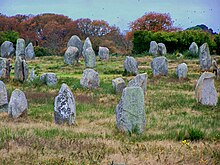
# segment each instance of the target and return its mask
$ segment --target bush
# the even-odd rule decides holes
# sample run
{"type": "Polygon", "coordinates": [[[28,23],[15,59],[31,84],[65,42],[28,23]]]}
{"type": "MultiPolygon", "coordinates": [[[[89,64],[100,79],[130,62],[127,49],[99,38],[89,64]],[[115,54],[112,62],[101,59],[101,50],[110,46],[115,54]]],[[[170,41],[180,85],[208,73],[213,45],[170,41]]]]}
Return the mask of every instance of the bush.
{"type": "Polygon", "coordinates": [[[13,43],[15,47],[18,37],[19,39],[19,34],[17,32],[13,31],[1,31],[0,34],[0,45],[5,41],[9,41],[13,43]]]}
{"type": "Polygon", "coordinates": [[[37,46],[34,47],[35,55],[36,57],[47,56],[51,56],[52,55],[49,49],[43,47],[37,46]]]}

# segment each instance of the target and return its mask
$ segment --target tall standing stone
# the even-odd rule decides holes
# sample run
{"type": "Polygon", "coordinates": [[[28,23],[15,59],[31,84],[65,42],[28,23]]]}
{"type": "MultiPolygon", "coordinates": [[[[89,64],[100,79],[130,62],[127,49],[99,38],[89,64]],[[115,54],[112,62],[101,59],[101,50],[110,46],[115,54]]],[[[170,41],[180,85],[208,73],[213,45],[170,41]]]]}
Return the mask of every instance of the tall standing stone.
{"type": "Polygon", "coordinates": [[[6,78],[7,76],[6,72],[7,74],[7,59],[5,58],[1,58],[0,56],[0,78],[6,78]]]}
{"type": "Polygon", "coordinates": [[[124,62],[124,66],[125,72],[135,75],[139,74],[138,73],[138,64],[136,60],[132,57],[130,56],[126,56],[126,58],[124,62]]]}
{"type": "Polygon", "coordinates": [[[92,44],[89,38],[90,37],[87,37],[83,45],[83,47],[82,54],[84,58],[85,56],[86,49],[91,47],[92,49],[92,44]]]}
{"type": "Polygon", "coordinates": [[[106,47],[99,47],[99,51],[98,54],[101,60],[108,60],[109,58],[109,49],[106,47]]]}
{"type": "Polygon", "coordinates": [[[55,73],[45,73],[40,76],[40,81],[50,87],[55,87],[57,84],[57,77],[55,73]]]}
{"type": "Polygon", "coordinates": [[[178,65],[176,69],[176,73],[178,78],[181,79],[182,78],[186,78],[187,76],[188,68],[186,64],[187,63],[182,63],[178,65]]]}
{"type": "Polygon", "coordinates": [[[26,60],[30,60],[35,59],[35,55],[34,48],[32,43],[29,43],[27,47],[25,49],[25,58],[26,60]]]}
{"type": "Polygon", "coordinates": [[[79,51],[77,47],[75,47],[69,46],[66,51],[64,55],[64,63],[69,64],[67,65],[71,65],[77,63],[77,62],[79,58],[79,51]]]}
{"type": "Polygon", "coordinates": [[[151,67],[153,74],[154,78],[156,76],[167,76],[168,72],[168,62],[166,58],[167,57],[162,56],[160,57],[158,57],[154,58],[152,62],[151,63],[151,67]]]}
{"type": "Polygon", "coordinates": [[[22,58],[26,57],[25,56],[25,40],[21,38],[19,38],[18,40],[17,38],[16,49],[16,57],[20,56],[22,58]]]}
{"type": "Polygon", "coordinates": [[[199,53],[200,63],[200,68],[202,71],[206,71],[210,70],[210,69],[212,62],[210,54],[209,48],[207,43],[205,43],[201,46],[200,47],[199,53]]]}
{"type": "Polygon", "coordinates": [[[144,90],[143,91],[145,95],[147,84],[147,78],[148,78],[146,73],[142,74],[139,74],[133,78],[133,79],[129,81],[128,86],[129,87],[140,87],[144,90]]]}
{"type": "Polygon", "coordinates": [[[16,57],[14,69],[14,76],[15,80],[17,80],[23,82],[27,80],[28,78],[28,74],[29,74],[28,70],[28,66],[25,61],[24,59],[23,61],[19,55],[18,57],[16,57]]]}
{"type": "Polygon", "coordinates": [[[123,90],[126,86],[125,81],[121,78],[117,78],[113,80],[112,79],[112,84],[113,88],[116,93],[122,93],[123,90]]]}
{"type": "Polygon", "coordinates": [[[167,54],[167,50],[165,44],[161,43],[158,43],[158,54],[161,56],[165,56],[167,54]]]}
{"type": "Polygon", "coordinates": [[[89,68],[93,68],[96,67],[96,56],[94,50],[93,51],[92,47],[90,47],[86,49],[84,56],[85,62],[85,66],[89,68]]]}
{"type": "Polygon", "coordinates": [[[25,114],[27,114],[28,108],[27,100],[25,94],[20,90],[17,89],[13,91],[11,96],[8,108],[8,112],[9,116],[13,118],[17,118],[24,115],[25,114]]]}
{"type": "Polygon", "coordinates": [[[194,42],[192,42],[189,48],[189,50],[190,54],[191,54],[196,57],[198,54],[198,45],[194,42]]]}
{"type": "Polygon", "coordinates": [[[81,39],[76,35],[73,35],[68,42],[67,47],[71,46],[76,47],[77,47],[79,52],[79,57],[82,53],[82,47],[83,47],[81,39]]]}
{"type": "Polygon", "coordinates": [[[67,85],[63,83],[60,89],[58,96],[56,96],[54,104],[54,113],[55,123],[58,124],[69,123],[67,124],[71,125],[75,123],[76,113],[76,108],[74,96],[70,89],[67,85]]]}
{"type": "Polygon", "coordinates": [[[214,80],[215,76],[214,74],[208,72],[204,72],[200,77],[196,84],[195,93],[197,101],[198,102],[204,105],[215,106],[217,106],[216,105],[218,101],[218,95],[215,88],[214,84],[214,80]]]}
{"type": "Polygon", "coordinates": [[[116,107],[116,124],[118,129],[123,132],[132,133],[143,133],[146,123],[146,119],[144,103],[144,94],[142,89],[140,88],[142,87],[126,87],[123,91],[121,99],[119,103],[116,107]]]}
{"type": "Polygon", "coordinates": [[[99,77],[98,72],[97,72],[92,69],[85,69],[83,72],[82,78],[80,80],[80,85],[85,88],[94,89],[99,87],[99,77]]]}
{"type": "Polygon", "coordinates": [[[8,108],[8,103],[7,90],[5,85],[4,82],[0,81],[0,112],[7,112],[8,108]]]}
{"type": "Polygon", "coordinates": [[[13,43],[9,41],[6,41],[2,43],[1,48],[1,57],[6,58],[12,58],[14,56],[15,50],[13,46],[13,43]]]}
{"type": "Polygon", "coordinates": [[[152,54],[155,58],[157,56],[158,52],[158,43],[157,45],[156,41],[151,41],[150,44],[149,54],[152,54]]]}

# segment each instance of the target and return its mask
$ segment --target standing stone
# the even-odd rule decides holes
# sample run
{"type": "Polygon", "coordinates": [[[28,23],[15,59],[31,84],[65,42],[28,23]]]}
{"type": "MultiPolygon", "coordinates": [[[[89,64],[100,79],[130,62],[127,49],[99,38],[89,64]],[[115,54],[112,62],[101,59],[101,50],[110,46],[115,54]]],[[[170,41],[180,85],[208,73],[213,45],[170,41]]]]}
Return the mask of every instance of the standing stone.
{"type": "Polygon", "coordinates": [[[179,79],[184,78],[188,77],[187,76],[188,68],[186,64],[187,63],[182,63],[178,65],[176,69],[176,73],[179,79]]]}
{"type": "Polygon", "coordinates": [[[93,51],[92,47],[90,47],[86,49],[84,59],[85,57],[85,66],[89,68],[93,68],[96,67],[96,56],[94,50],[93,51]]]}
{"type": "Polygon", "coordinates": [[[155,58],[157,56],[158,52],[158,43],[157,45],[156,41],[151,41],[150,44],[149,54],[152,54],[155,58]]]}
{"type": "Polygon", "coordinates": [[[165,56],[167,54],[167,50],[165,44],[162,43],[158,43],[158,54],[162,56],[165,56]]]}
{"type": "Polygon", "coordinates": [[[101,60],[108,60],[109,58],[109,49],[106,47],[99,47],[99,51],[98,54],[101,60]]]}
{"type": "Polygon", "coordinates": [[[192,42],[189,48],[189,50],[190,54],[191,54],[196,57],[198,54],[198,47],[196,43],[194,42],[192,42]]]}
{"type": "Polygon", "coordinates": [[[55,99],[54,106],[54,113],[55,123],[58,124],[69,123],[67,124],[71,125],[75,123],[76,113],[76,108],[74,96],[70,89],[67,85],[63,83],[58,94],[55,99]]]}
{"type": "Polygon", "coordinates": [[[27,47],[25,49],[25,58],[26,60],[30,60],[35,59],[35,55],[34,48],[32,43],[29,43],[27,47]]]}
{"type": "Polygon", "coordinates": [[[117,78],[113,80],[112,79],[112,84],[113,88],[116,93],[122,93],[123,90],[126,86],[125,81],[121,78],[117,78]]]}
{"type": "Polygon", "coordinates": [[[8,111],[9,116],[13,118],[17,118],[24,115],[25,114],[27,114],[28,108],[28,106],[27,101],[25,95],[21,90],[17,89],[13,91],[11,96],[9,104],[8,111]]]}
{"type": "Polygon", "coordinates": [[[34,81],[36,78],[35,71],[33,67],[30,74],[30,81],[34,81]]]}
{"type": "Polygon", "coordinates": [[[126,56],[126,58],[124,62],[124,66],[125,72],[130,73],[134,75],[137,75],[138,73],[138,64],[136,60],[132,57],[130,56],[126,56]]]}
{"type": "Polygon", "coordinates": [[[7,112],[8,108],[8,100],[6,87],[4,83],[5,82],[0,81],[0,112],[7,112]]]}
{"type": "Polygon", "coordinates": [[[77,47],[75,47],[69,46],[66,51],[64,57],[64,63],[69,64],[67,65],[71,65],[77,63],[77,62],[79,59],[79,51],[77,47]]]}
{"type": "Polygon", "coordinates": [[[79,57],[82,53],[82,45],[83,47],[82,42],[80,39],[77,35],[73,35],[68,42],[67,47],[71,46],[76,47],[77,47],[79,52],[79,57]]]}
{"type": "Polygon", "coordinates": [[[16,49],[16,57],[19,56],[22,58],[26,57],[25,56],[25,43],[24,39],[20,38],[18,40],[17,38],[16,49]]]}
{"type": "Polygon", "coordinates": [[[160,57],[158,57],[154,58],[152,62],[151,63],[151,67],[153,74],[154,78],[156,76],[167,76],[168,72],[168,62],[166,58],[167,57],[162,56],[160,57]]]}
{"type": "Polygon", "coordinates": [[[147,78],[148,78],[146,73],[143,74],[138,74],[136,77],[129,81],[128,86],[129,87],[140,87],[144,90],[143,91],[145,95],[147,83],[147,78]]]}
{"type": "Polygon", "coordinates": [[[146,123],[146,119],[144,103],[144,94],[142,89],[140,88],[142,87],[126,87],[123,91],[121,99],[119,103],[116,107],[116,124],[118,129],[123,132],[132,133],[143,133],[146,123]]]}
{"type": "Polygon", "coordinates": [[[85,56],[86,49],[91,47],[92,49],[92,44],[89,38],[90,37],[87,37],[83,45],[83,47],[82,54],[84,58],[85,56]]]}
{"type": "Polygon", "coordinates": [[[14,56],[15,50],[13,46],[13,43],[9,41],[5,41],[1,46],[1,57],[6,58],[12,58],[14,56]]]}
{"type": "Polygon", "coordinates": [[[26,60],[22,60],[20,56],[17,56],[15,61],[14,72],[15,76],[14,74],[15,81],[16,80],[23,82],[27,80],[28,78],[28,66],[25,61],[26,60]]]}
{"type": "Polygon", "coordinates": [[[206,71],[210,70],[211,65],[212,63],[210,62],[212,62],[210,54],[209,48],[207,43],[204,43],[200,48],[199,52],[200,64],[200,68],[202,71],[206,71]]]}
{"type": "Polygon", "coordinates": [[[83,72],[83,73],[82,77],[80,81],[80,85],[85,88],[94,89],[99,87],[99,77],[98,72],[97,72],[92,69],[85,69],[83,72]]]}
{"type": "Polygon", "coordinates": [[[214,84],[214,80],[215,76],[214,74],[208,72],[204,72],[200,77],[197,82],[196,86],[195,91],[197,102],[198,102],[204,105],[215,106],[217,106],[216,105],[218,101],[218,95],[215,88],[214,84]]]}
{"type": "Polygon", "coordinates": [[[40,81],[50,87],[55,87],[57,84],[57,77],[55,73],[45,73],[40,76],[40,81]]]}
{"type": "Polygon", "coordinates": [[[7,78],[7,61],[9,61],[5,58],[1,58],[0,56],[0,78],[7,78]]]}

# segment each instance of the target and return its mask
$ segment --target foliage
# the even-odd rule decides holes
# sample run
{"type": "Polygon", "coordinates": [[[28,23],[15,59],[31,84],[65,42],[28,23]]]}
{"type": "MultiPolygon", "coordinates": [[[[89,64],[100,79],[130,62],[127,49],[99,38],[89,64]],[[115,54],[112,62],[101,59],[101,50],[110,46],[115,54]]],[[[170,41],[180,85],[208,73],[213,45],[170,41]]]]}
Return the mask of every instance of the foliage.
{"type": "Polygon", "coordinates": [[[0,34],[0,45],[5,41],[10,41],[15,45],[17,40],[19,37],[18,33],[14,31],[1,31],[0,34]]]}
{"type": "Polygon", "coordinates": [[[49,50],[46,48],[38,46],[36,46],[34,47],[35,55],[36,57],[47,56],[51,56],[52,55],[50,51],[51,50],[49,50]]]}
{"type": "Polygon", "coordinates": [[[217,36],[216,34],[214,40],[216,44],[216,52],[219,56],[220,52],[220,32],[217,36]]]}

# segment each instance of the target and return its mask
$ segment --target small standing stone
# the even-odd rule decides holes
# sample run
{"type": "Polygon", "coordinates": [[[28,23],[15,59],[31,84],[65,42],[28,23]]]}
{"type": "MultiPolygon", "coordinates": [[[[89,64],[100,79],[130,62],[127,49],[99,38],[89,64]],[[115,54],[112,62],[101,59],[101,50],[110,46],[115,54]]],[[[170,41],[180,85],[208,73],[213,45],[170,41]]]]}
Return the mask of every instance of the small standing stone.
{"type": "Polygon", "coordinates": [[[157,45],[156,41],[151,41],[150,44],[149,54],[152,54],[155,58],[157,56],[158,52],[158,43],[157,45]]]}
{"type": "Polygon", "coordinates": [[[99,51],[98,54],[101,60],[108,60],[109,58],[109,49],[106,47],[99,47],[99,51]]]}
{"type": "Polygon", "coordinates": [[[12,58],[14,56],[15,50],[13,46],[13,43],[9,41],[5,41],[1,46],[1,57],[6,58],[12,58]]]}
{"type": "Polygon", "coordinates": [[[158,54],[162,56],[165,56],[167,54],[167,50],[165,44],[162,43],[158,43],[158,54]]]}
{"type": "Polygon", "coordinates": [[[15,81],[16,80],[23,82],[26,81],[28,78],[28,73],[29,75],[28,70],[28,66],[25,61],[24,59],[23,61],[19,55],[18,57],[16,57],[14,69],[15,76],[14,74],[15,81]]]}
{"type": "Polygon", "coordinates": [[[166,57],[162,56],[160,57],[158,57],[154,58],[152,62],[151,61],[151,66],[154,78],[156,76],[167,76],[168,72],[168,63],[166,57]]]}
{"type": "Polygon", "coordinates": [[[113,88],[116,93],[122,93],[123,90],[126,86],[125,81],[121,78],[117,78],[113,80],[112,79],[112,84],[113,88]]]}
{"type": "Polygon", "coordinates": [[[41,82],[46,84],[47,86],[51,87],[55,87],[57,84],[57,77],[55,73],[45,73],[40,76],[40,80],[41,82]]]}
{"type": "Polygon", "coordinates": [[[69,65],[71,65],[77,63],[77,62],[79,59],[79,52],[77,47],[75,47],[69,46],[66,51],[64,57],[64,63],[65,63],[69,65]]]}
{"type": "Polygon", "coordinates": [[[189,48],[189,50],[190,54],[191,54],[196,57],[198,54],[198,47],[196,43],[194,42],[192,42],[189,48]]]}
{"type": "Polygon", "coordinates": [[[74,124],[75,123],[76,113],[76,108],[74,96],[70,89],[67,85],[63,83],[60,89],[58,96],[56,96],[54,104],[54,113],[55,123],[58,124],[62,124],[66,122],[67,123],[70,125],[74,124]]]}
{"type": "Polygon", "coordinates": [[[143,133],[146,123],[146,119],[144,103],[144,95],[143,91],[141,87],[126,87],[123,91],[121,99],[119,103],[116,107],[116,124],[118,129],[123,132],[132,133],[143,133]]]}
{"type": "Polygon", "coordinates": [[[7,63],[7,59],[5,58],[1,58],[0,56],[0,78],[6,78],[7,76],[6,72],[7,74],[7,66],[6,68],[7,63]]]}
{"type": "Polygon", "coordinates": [[[30,74],[30,81],[34,81],[36,78],[35,71],[33,67],[30,74]]]}
{"type": "Polygon", "coordinates": [[[86,49],[91,47],[92,49],[92,44],[88,36],[85,41],[83,47],[83,49],[82,54],[84,58],[85,56],[86,49]]]}
{"type": "Polygon", "coordinates": [[[195,91],[197,102],[198,102],[204,105],[215,106],[217,106],[216,105],[218,101],[218,95],[215,88],[214,83],[215,75],[211,73],[207,72],[204,72],[200,77],[197,82],[196,86],[195,91]]]}
{"type": "Polygon", "coordinates": [[[136,60],[132,57],[130,56],[126,56],[126,58],[124,62],[124,66],[125,72],[130,73],[134,75],[137,75],[138,73],[138,64],[136,60]]]}
{"type": "Polygon", "coordinates": [[[92,69],[85,69],[83,72],[83,73],[82,77],[80,81],[80,85],[85,88],[94,89],[99,87],[99,77],[98,72],[97,72],[92,69]]]}
{"type": "Polygon", "coordinates": [[[209,48],[207,43],[204,43],[200,48],[199,54],[200,62],[200,69],[203,71],[209,71],[211,66],[212,62],[210,54],[209,48]]]}
{"type": "Polygon", "coordinates": [[[186,64],[187,63],[182,63],[178,65],[176,69],[176,73],[179,79],[184,78],[188,77],[187,76],[188,68],[186,64]]]}
{"type": "Polygon", "coordinates": [[[0,112],[7,112],[8,108],[8,103],[7,90],[5,85],[4,82],[0,81],[0,112]]]}
{"type": "Polygon", "coordinates": [[[148,78],[146,73],[143,74],[138,74],[136,77],[129,81],[128,86],[129,87],[141,87],[143,90],[145,95],[147,83],[147,78],[148,78]]]}
{"type": "Polygon", "coordinates": [[[84,55],[85,61],[85,66],[89,68],[93,68],[96,67],[96,56],[94,50],[93,51],[92,47],[88,47],[90,48],[87,48],[84,55]]]}
{"type": "Polygon", "coordinates": [[[73,35],[68,42],[67,47],[71,46],[76,47],[78,48],[79,54],[80,56],[82,53],[82,47],[83,47],[81,39],[76,35],[73,35]]]}
{"type": "Polygon", "coordinates": [[[27,114],[28,108],[27,100],[24,93],[20,90],[17,89],[13,91],[11,96],[9,104],[8,111],[9,116],[13,118],[17,118],[25,114],[27,114]]]}
{"type": "Polygon", "coordinates": [[[19,38],[18,40],[17,38],[16,49],[16,57],[19,56],[22,58],[26,57],[25,56],[25,40],[21,38],[19,38]]]}
{"type": "Polygon", "coordinates": [[[25,59],[27,60],[31,60],[35,59],[35,55],[34,48],[32,43],[29,43],[27,47],[25,49],[25,59]]]}

